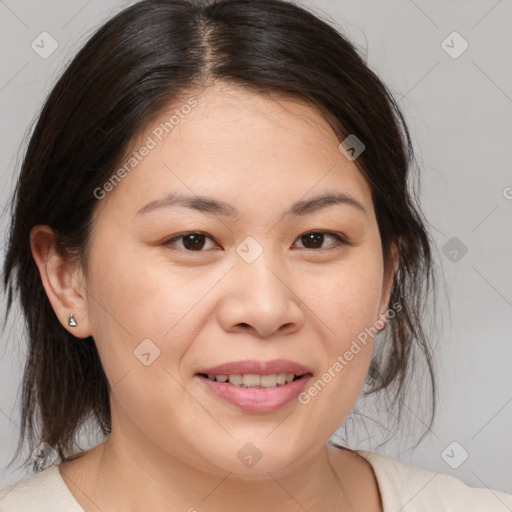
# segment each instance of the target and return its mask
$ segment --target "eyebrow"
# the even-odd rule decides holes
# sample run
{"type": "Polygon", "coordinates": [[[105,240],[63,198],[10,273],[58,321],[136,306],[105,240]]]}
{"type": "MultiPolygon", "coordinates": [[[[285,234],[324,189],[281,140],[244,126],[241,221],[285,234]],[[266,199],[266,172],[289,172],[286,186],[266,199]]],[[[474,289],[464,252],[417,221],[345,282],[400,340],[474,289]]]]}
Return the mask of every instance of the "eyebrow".
{"type": "MultiPolygon", "coordinates": [[[[160,208],[181,207],[190,209],[212,215],[219,215],[228,218],[232,218],[239,217],[239,212],[231,205],[225,202],[206,196],[191,196],[181,195],[177,193],[172,193],[161,199],[151,201],[137,211],[137,215],[142,215],[160,208]]],[[[328,193],[311,198],[311,199],[298,201],[291,206],[288,211],[283,212],[283,215],[302,216],[318,211],[332,205],[348,205],[362,212],[366,217],[366,211],[363,205],[356,199],[352,196],[346,193],[336,192],[338,193],[328,193]]]]}

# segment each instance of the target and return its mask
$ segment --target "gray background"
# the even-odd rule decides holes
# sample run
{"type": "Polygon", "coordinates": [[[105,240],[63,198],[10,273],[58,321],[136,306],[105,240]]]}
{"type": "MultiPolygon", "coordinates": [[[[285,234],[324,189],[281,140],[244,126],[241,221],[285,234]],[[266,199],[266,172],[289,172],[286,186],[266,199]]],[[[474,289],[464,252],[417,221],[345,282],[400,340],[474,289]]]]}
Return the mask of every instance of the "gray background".
{"type": "MultiPolygon", "coordinates": [[[[440,295],[441,316],[435,320],[443,327],[438,344],[440,413],[427,439],[414,452],[400,443],[389,443],[379,450],[400,460],[435,471],[451,474],[473,486],[488,487],[512,493],[512,372],[512,275],[510,268],[512,249],[511,225],[512,213],[512,75],[510,63],[512,44],[512,3],[508,1],[431,1],[421,0],[371,1],[314,0],[302,2],[319,15],[336,23],[356,44],[368,51],[368,62],[395,94],[408,122],[422,170],[421,201],[437,245],[439,270],[445,274],[447,299],[440,295]],[[458,35],[447,37],[456,30],[469,46],[462,54],[463,41],[458,35]]],[[[2,183],[0,198],[2,230],[6,228],[7,218],[4,207],[12,190],[21,154],[21,141],[64,65],[99,24],[129,3],[110,0],[68,1],[0,0],[0,30],[1,66],[0,85],[1,139],[0,168],[2,183]],[[48,58],[42,58],[30,45],[35,40],[41,51],[51,49],[49,38],[41,44],[41,32],[49,32],[59,46],[48,58]]],[[[0,372],[0,489],[24,476],[5,467],[12,457],[18,433],[18,395],[24,354],[23,324],[18,312],[2,333],[0,372]]],[[[375,450],[377,435],[371,439],[360,439],[355,447],[375,450]]]]}

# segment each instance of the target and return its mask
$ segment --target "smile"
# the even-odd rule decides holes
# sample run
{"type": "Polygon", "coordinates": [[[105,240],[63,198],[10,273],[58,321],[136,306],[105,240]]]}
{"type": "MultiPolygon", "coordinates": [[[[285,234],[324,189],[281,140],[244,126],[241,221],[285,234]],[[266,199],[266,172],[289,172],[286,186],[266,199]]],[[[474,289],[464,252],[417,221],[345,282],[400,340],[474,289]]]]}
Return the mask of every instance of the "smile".
{"type": "Polygon", "coordinates": [[[293,401],[303,390],[308,380],[313,376],[309,373],[299,376],[292,374],[277,374],[261,375],[253,374],[229,375],[195,374],[198,379],[204,384],[209,394],[222,401],[246,412],[259,413],[267,413],[276,411],[293,401]],[[247,387],[244,381],[248,383],[247,387]]]}

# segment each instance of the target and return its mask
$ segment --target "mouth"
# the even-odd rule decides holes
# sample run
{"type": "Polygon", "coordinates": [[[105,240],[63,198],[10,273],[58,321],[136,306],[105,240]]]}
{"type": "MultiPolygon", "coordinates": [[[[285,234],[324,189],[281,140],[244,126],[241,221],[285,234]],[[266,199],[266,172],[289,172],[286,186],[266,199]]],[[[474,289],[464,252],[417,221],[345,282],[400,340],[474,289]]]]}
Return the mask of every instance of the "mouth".
{"type": "Polygon", "coordinates": [[[287,360],[277,360],[268,362],[248,361],[241,361],[219,365],[214,367],[202,369],[195,375],[212,395],[247,412],[261,413],[274,411],[293,401],[297,397],[313,374],[307,367],[287,360]]]}

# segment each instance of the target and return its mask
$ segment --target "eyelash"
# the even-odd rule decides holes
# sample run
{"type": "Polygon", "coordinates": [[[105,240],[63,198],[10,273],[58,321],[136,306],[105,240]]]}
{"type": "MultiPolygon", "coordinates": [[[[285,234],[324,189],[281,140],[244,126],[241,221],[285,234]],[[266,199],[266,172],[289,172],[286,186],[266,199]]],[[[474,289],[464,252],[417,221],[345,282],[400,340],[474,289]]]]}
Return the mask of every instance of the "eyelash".
{"type": "MultiPolygon", "coordinates": [[[[336,243],[324,248],[304,248],[304,250],[315,251],[328,251],[336,249],[341,245],[345,245],[350,246],[354,245],[341,235],[334,232],[317,230],[303,233],[296,239],[298,240],[307,235],[315,234],[316,235],[326,235],[331,236],[336,239],[336,243]]],[[[162,243],[163,246],[169,247],[173,250],[182,250],[189,253],[196,253],[207,252],[204,250],[195,251],[184,248],[172,248],[173,243],[189,235],[202,235],[216,243],[214,239],[204,232],[198,231],[191,231],[176,235],[162,243]]]]}

